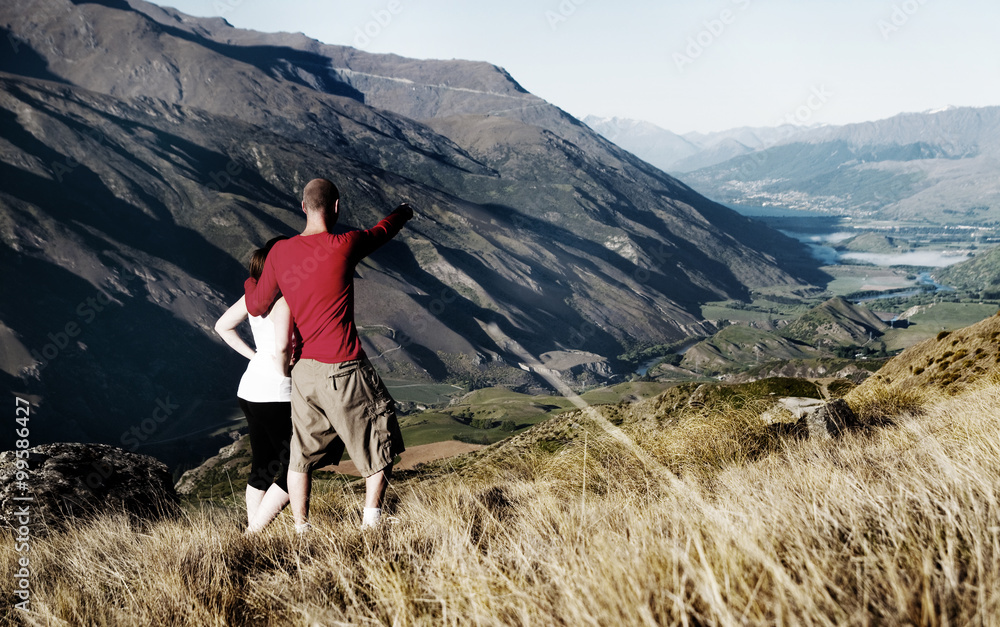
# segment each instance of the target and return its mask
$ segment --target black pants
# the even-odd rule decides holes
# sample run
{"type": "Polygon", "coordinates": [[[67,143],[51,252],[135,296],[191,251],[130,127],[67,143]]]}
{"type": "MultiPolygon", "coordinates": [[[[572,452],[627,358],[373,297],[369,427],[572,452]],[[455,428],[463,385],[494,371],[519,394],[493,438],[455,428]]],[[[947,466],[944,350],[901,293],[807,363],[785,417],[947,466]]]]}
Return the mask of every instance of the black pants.
{"type": "Polygon", "coordinates": [[[287,475],[289,463],[289,442],[292,431],[290,402],[278,402],[256,403],[239,398],[239,404],[248,421],[252,460],[248,484],[255,489],[266,491],[273,482],[287,492],[287,475]]]}

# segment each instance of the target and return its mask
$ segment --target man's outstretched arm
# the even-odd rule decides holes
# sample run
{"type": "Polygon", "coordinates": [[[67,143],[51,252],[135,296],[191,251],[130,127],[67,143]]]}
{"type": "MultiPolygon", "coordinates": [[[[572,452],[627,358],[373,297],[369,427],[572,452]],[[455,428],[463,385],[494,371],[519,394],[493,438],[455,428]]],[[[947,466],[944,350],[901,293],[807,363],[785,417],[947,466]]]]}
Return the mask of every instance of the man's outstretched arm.
{"type": "Polygon", "coordinates": [[[259,280],[248,278],[244,284],[246,308],[249,314],[255,316],[261,316],[267,313],[279,295],[276,272],[269,257],[265,262],[263,271],[259,280]]]}
{"type": "Polygon", "coordinates": [[[412,218],[414,214],[413,210],[406,202],[398,206],[395,210],[373,227],[360,233],[357,247],[353,250],[355,259],[360,259],[366,257],[398,234],[404,224],[412,218]]]}

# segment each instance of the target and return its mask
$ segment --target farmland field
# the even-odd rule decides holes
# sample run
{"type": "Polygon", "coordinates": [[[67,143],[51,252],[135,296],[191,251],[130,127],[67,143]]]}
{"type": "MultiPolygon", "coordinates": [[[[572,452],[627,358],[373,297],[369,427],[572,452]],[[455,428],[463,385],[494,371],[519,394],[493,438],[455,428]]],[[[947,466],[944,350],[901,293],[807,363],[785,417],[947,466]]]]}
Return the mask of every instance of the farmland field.
{"type": "Polygon", "coordinates": [[[410,402],[428,404],[428,405],[446,403],[455,395],[464,393],[465,389],[460,386],[452,384],[426,383],[402,380],[384,379],[386,385],[395,400],[402,402],[410,402]]]}
{"type": "Polygon", "coordinates": [[[905,329],[889,329],[884,336],[887,350],[899,350],[936,336],[940,331],[950,331],[968,326],[995,314],[998,309],[997,304],[940,302],[917,306],[918,311],[909,316],[910,326],[905,329]]]}
{"type": "MultiPolygon", "coordinates": [[[[445,408],[441,406],[401,417],[400,424],[407,447],[455,439],[477,444],[484,444],[496,442],[556,415],[575,408],[571,401],[561,396],[528,395],[501,388],[484,388],[467,394],[445,408]]],[[[652,397],[670,387],[673,383],[636,381],[590,390],[580,397],[589,404],[605,404],[652,397]]]]}

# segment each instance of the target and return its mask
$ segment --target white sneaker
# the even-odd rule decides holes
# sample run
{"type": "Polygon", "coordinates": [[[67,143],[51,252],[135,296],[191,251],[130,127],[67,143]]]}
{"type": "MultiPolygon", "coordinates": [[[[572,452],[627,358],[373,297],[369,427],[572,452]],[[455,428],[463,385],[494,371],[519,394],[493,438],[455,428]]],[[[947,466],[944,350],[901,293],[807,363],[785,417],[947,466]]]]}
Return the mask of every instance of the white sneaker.
{"type": "Polygon", "coordinates": [[[382,515],[378,520],[367,522],[363,522],[360,529],[372,529],[388,525],[396,525],[401,522],[399,518],[392,516],[382,515]]]}
{"type": "Polygon", "coordinates": [[[361,528],[364,529],[378,527],[381,517],[382,510],[379,508],[369,508],[365,507],[363,511],[363,518],[361,528]]]}
{"type": "Polygon", "coordinates": [[[312,525],[308,522],[301,524],[295,524],[295,533],[300,536],[306,535],[311,533],[313,529],[312,525]]]}

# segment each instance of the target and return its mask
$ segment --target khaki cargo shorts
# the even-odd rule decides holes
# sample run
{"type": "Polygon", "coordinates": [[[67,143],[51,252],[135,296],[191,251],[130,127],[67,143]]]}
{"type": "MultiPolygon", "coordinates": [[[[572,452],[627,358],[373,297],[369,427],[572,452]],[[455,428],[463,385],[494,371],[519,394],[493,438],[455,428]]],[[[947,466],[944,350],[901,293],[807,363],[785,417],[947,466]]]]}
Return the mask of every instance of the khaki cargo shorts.
{"type": "Polygon", "coordinates": [[[339,463],[345,448],[362,476],[368,477],[388,466],[396,456],[405,450],[392,399],[387,389],[367,358],[329,364],[310,359],[298,360],[292,371],[292,416],[293,432],[290,444],[290,470],[306,473],[317,467],[339,463]]]}

